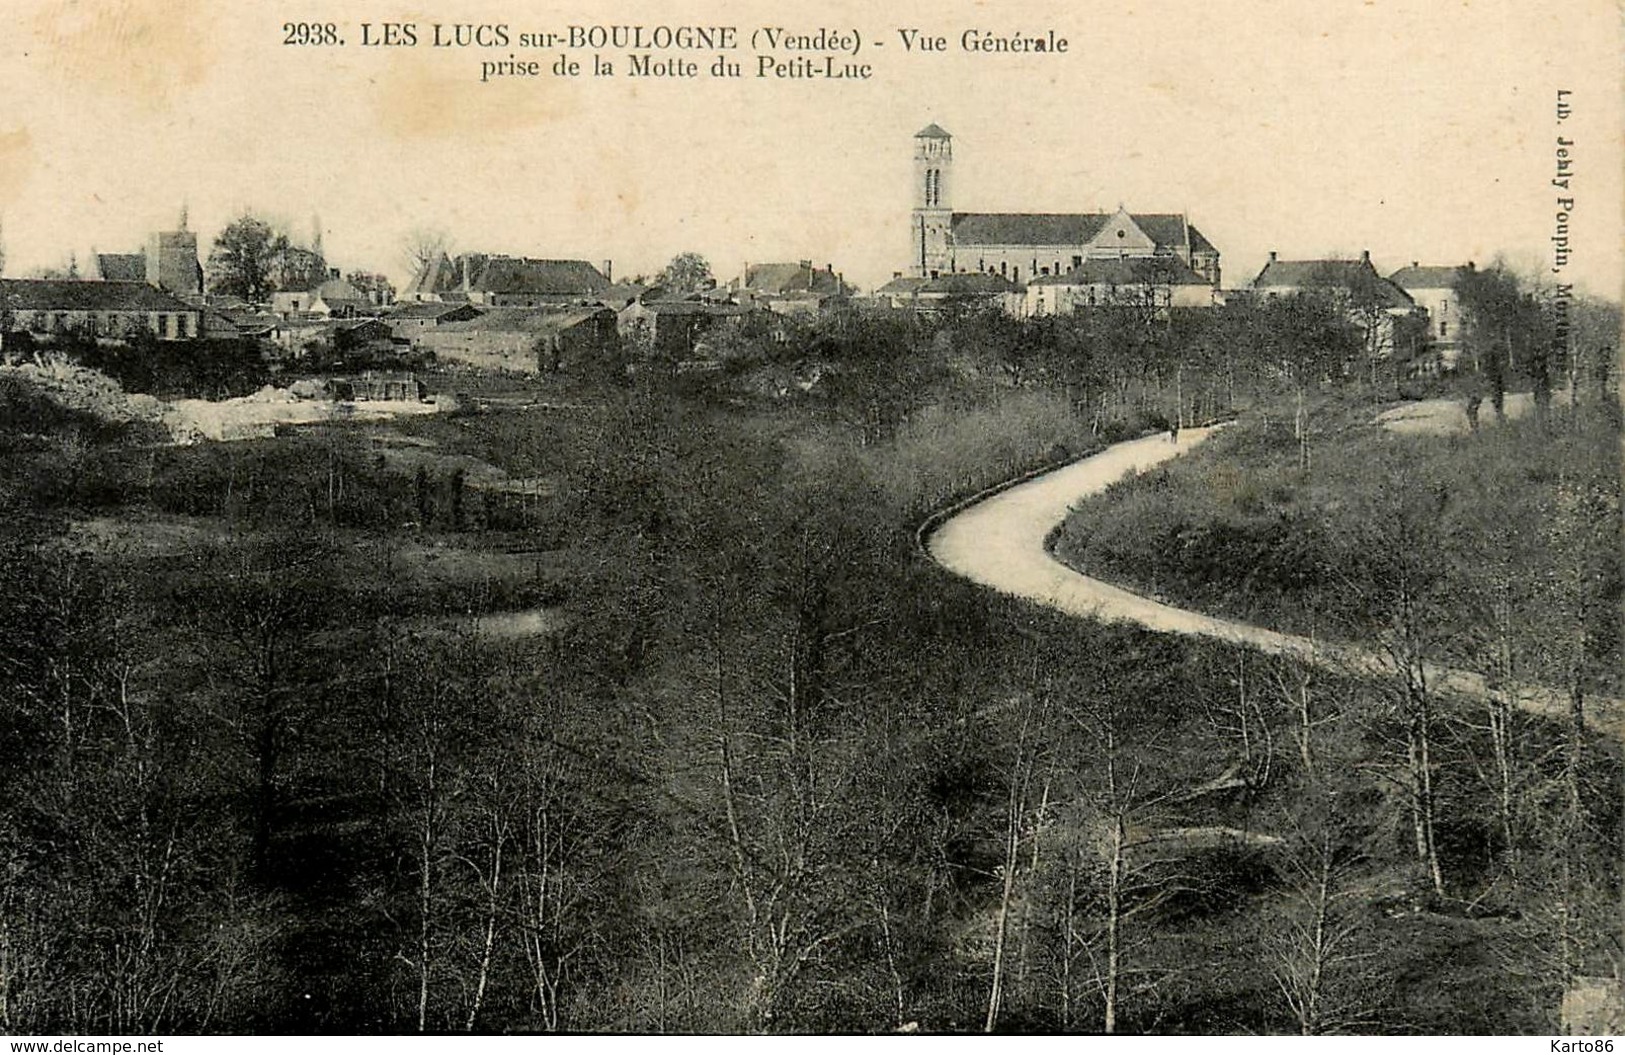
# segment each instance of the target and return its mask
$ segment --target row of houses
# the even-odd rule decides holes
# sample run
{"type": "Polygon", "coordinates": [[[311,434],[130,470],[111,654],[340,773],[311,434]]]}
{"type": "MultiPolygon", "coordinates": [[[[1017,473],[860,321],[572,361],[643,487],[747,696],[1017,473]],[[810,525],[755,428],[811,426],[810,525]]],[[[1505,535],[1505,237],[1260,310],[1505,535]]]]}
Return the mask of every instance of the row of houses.
{"type": "Polygon", "coordinates": [[[1406,266],[1383,278],[1365,253],[1358,259],[1283,260],[1273,253],[1248,290],[1219,292],[1179,260],[1140,258],[1088,260],[1060,274],[1042,274],[1022,285],[988,271],[897,277],[868,297],[855,298],[833,268],[802,263],[754,265],[735,283],[678,298],[642,284],[611,285],[590,265],[558,269],[551,261],[513,262],[480,271],[485,289],[414,289],[413,296],[385,309],[321,286],[292,296],[305,298],[263,310],[227,299],[215,306],[141,281],[0,280],[0,332],[23,330],[42,336],[70,333],[106,340],[124,340],[141,331],[160,341],[258,339],[291,353],[317,346],[341,352],[370,345],[401,344],[481,367],[553,371],[583,356],[602,355],[620,340],[634,340],[654,354],[679,360],[693,358],[712,329],[739,325],[753,316],[815,313],[837,304],[855,303],[875,309],[935,313],[957,304],[991,304],[1022,318],[1103,309],[1208,308],[1239,296],[1276,297],[1299,294],[1332,295],[1370,331],[1370,345],[1377,355],[1390,355],[1400,318],[1425,317],[1428,337],[1444,369],[1453,366],[1459,350],[1461,312],[1456,287],[1460,275],[1474,266],[1406,266]]]}
{"type": "Polygon", "coordinates": [[[1036,317],[1112,309],[1156,312],[1219,307],[1238,296],[1272,297],[1308,293],[1334,297],[1370,331],[1374,354],[1391,355],[1400,318],[1425,318],[1427,336],[1450,366],[1459,337],[1458,268],[1409,266],[1383,278],[1365,253],[1359,260],[1270,260],[1243,291],[1224,290],[1219,248],[1182,212],[1012,213],[960,212],[951,207],[954,158],[952,136],[934,123],[916,134],[910,267],[868,296],[857,296],[833,265],[815,266],[812,261],[748,264],[737,279],[676,297],[644,281],[615,282],[612,263],[473,252],[433,254],[414,275],[394,305],[329,270],[317,249],[287,248],[278,264],[277,289],[261,304],[203,294],[196,239],[182,218],[179,230],[154,234],[141,254],[96,254],[92,283],[8,283],[0,296],[8,327],[47,333],[73,330],[111,339],[141,329],[162,340],[245,338],[263,340],[286,351],[391,342],[502,369],[535,359],[537,369],[558,369],[580,349],[603,347],[612,336],[668,358],[693,358],[709,333],[758,316],[812,314],[849,304],[882,310],[934,313],[965,304],[995,306],[1015,316],[1036,317]]]}
{"type": "Polygon", "coordinates": [[[776,311],[759,301],[734,302],[711,291],[682,298],[665,297],[656,290],[629,288],[612,297],[574,295],[524,307],[489,306],[460,299],[407,301],[366,314],[323,315],[293,312],[283,315],[229,302],[216,306],[184,299],[144,282],[129,281],[0,279],[0,349],[8,333],[26,332],[36,339],[92,339],[102,342],[126,342],[142,334],[161,341],[251,340],[261,342],[273,357],[293,360],[305,356],[363,359],[414,351],[478,368],[527,373],[569,372],[585,362],[617,356],[624,343],[634,343],[643,353],[682,361],[700,354],[707,334],[757,318],[776,318],[776,311]]]}
{"type": "Polygon", "coordinates": [[[1475,270],[1475,262],[1446,266],[1424,266],[1414,261],[1384,277],[1377,271],[1367,250],[1357,259],[1282,260],[1273,252],[1251,286],[1251,295],[1264,298],[1300,295],[1329,297],[1365,333],[1369,352],[1380,359],[1396,353],[1396,335],[1402,320],[1414,319],[1431,352],[1430,362],[1439,369],[1453,369],[1459,357],[1462,335],[1459,284],[1462,276],[1475,270]]]}

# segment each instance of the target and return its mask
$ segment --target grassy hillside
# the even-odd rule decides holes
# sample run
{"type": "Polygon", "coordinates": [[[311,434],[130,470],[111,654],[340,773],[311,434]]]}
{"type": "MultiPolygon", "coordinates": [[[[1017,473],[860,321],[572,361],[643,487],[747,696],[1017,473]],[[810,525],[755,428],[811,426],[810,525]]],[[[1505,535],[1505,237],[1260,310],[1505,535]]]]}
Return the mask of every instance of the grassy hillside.
{"type": "Polygon", "coordinates": [[[1400,436],[1374,425],[1370,408],[1330,405],[1318,412],[1305,472],[1289,416],[1251,416],[1190,455],[1118,484],[1076,509],[1055,541],[1057,555],[1080,569],[1196,608],[1290,631],[1347,640],[1378,641],[1388,630],[1402,594],[1425,613],[1436,656],[1483,668],[1507,641],[1516,674],[1565,686],[1575,657],[1557,645],[1574,637],[1563,628],[1579,619],[1585,630],[1584,683],[1593,691],[1619,692],[1621,665],[1618,621],[1622,569],[1618,551],[1620,478],[1618,429],[1598,411],[1557,412],[1549,430],[1529,417],[1462,436],[1400,436]]]}

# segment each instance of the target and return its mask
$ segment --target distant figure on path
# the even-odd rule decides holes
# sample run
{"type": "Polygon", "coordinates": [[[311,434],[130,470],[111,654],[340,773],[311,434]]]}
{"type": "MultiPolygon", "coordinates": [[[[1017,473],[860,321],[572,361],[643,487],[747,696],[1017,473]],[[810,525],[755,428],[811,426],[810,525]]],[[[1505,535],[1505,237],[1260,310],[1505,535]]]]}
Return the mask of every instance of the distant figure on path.
{"type": "Polygon", "coordinates": [[[1179,426],[1178,416],[1176,416],[1170,420],[1169,427],[1170,442],[1176,445],[1178,440],[1179,426]]]}
{"type": "Polygon", "coordinates": [[[1469,426],[1470,432],[1477,432],[1479,427],[1479,412],[1482,402],[1482,396],[1474,392],[1467,400],[1464,407],[1469,426]]]}

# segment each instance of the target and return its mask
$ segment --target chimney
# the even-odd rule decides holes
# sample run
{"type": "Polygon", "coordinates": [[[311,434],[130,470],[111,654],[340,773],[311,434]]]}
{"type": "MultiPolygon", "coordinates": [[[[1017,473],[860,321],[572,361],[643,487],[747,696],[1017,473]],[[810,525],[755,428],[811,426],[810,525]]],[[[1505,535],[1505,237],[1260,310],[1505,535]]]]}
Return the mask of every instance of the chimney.
{"type": "Polygon", "coordinates": [[[1419,267],[1419,261],[1413,260],[1410,265],[1413,269],[1419,267]]]}
{"type": "Polygon", "coordinates": [[[461,290],[466,293],[470,290],[469,259],[468,254],[464,254],[461,259],[461,290]]]}
{"type": "Polygon", "coordinates": [[[602,270],[606,281],[613,281],[613,265],[611,260],[603,260],[602,270]]]}
{"type": "Polygon", "coordinates": [[[1368,249],[1363,249],[1361,255],[1361,262],[1369,264],[1370,262],[1370,254],[1368,249]]]}
{"type": "Polygon", "coordinates": [[[1466,267],[1468,271],[1476,271],[1476,265],[1474,261],[1470,260],[1467,263],[1466,267]]]}
{"type": "Polygon", "coordinates": [[[1274,249],[1268,252],[1268,261],[1272,263],[1277,262],[1278,256],[1277,252],[1274,249]]]}

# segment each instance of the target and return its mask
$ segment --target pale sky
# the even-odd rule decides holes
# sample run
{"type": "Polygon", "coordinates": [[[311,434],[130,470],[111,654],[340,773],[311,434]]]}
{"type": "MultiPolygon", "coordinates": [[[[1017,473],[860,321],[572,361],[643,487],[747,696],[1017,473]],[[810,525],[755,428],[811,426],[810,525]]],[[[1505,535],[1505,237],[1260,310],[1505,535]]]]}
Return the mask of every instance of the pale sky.
{"type": "MultiPolygon", "coordinates": [[[[462,250],[614,261],[616,277],[655,271],[677,251],[701,251],[725,280],[746,262],[811,259],[871,288],[908,264],[912,134],[934,120],[956,137],[951,206],[960,211],[1183,211],[1222,251],[1226,286],[1244,285],[1274,248],[1287,258],[1370,253],[1380,268],[1495,258],[1549,269],[1558,190],[1550,185],[1558,134],[1575,140],[1571,264],[1560,278],[1617,297],[1621,283],[1625,153],[1619,12],[1612,0],[1350,0],[1166,0],[1143,3],[859,3],[575,2],[334,0],[305,4],[175,0],[6,0],[7,31],[0,40],[0,205],[10,275],[92,251],[134,251],[148,230],[171,226],[183,200],[204,243],[243,207],[283,221],[303,241],[319,215],[331,264],[402,275],[400,244],[414,225],[446,227],[462,250]],[[506,22],[510,35],[577,24],[722,25],[858,29],[875,76],[866,81],[759,80],[747,42],[744,79],[657,80],[621,77],[566,80],[545,75],[560,50],[430,48],[429,24],[461,22],[506,22]],[[970,55],[958,49],[962,30],[1053,30],[1071,42],[1066,55],[970,55]],[[283,46],[283,22],[304,13],[342,23],[343,48],[283,46]],[[361,49],[359,22],[416,21],[419,47],[361,49]],[[542,63],[544,76],[479,84],[479,62],[513,55],[542,63]],[[905,53],[897,30],[911,27],[950,38],[946,54],[905,53]],[[1556,124],[1557,89],[1572,90],[1573,117],[1556,124]]],[[[708,68],[715,52],[684,54],[708,68]]]]}

